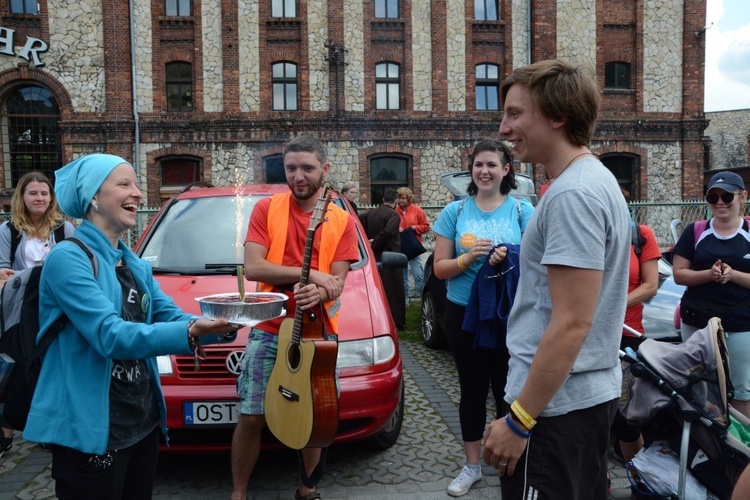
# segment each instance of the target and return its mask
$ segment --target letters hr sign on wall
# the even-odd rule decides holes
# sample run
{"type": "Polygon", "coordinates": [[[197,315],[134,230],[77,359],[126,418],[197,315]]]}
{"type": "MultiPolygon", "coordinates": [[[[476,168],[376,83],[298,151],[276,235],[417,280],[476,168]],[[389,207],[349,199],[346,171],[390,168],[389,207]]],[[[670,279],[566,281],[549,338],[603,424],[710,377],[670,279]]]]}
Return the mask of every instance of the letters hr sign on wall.
{"type": "Polygon", "coordinates": [[[0,27],[0,54],[22,57],[28,61],[33,61],[34,66],[39,67],[44,65],[39,56],[40,53],[45,53],[48,49],[48,44],[40,39],[32,37],[27,37],[24,47],[22,47],[17,55],[14,51],[14,44],[15,30],[3,27],[0,27]]]}

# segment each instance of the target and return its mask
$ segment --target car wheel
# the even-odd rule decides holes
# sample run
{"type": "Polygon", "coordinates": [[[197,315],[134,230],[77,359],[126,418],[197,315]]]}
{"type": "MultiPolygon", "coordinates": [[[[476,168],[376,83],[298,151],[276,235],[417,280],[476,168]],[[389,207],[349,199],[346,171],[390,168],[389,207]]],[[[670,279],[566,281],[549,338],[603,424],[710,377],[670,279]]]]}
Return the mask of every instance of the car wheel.
{"type": "Polygon", "coordinates": [[[443,348],[446,344],[446,339],[441,329],[433,297],[431,291],[425,291],[422,298],[421,323],[423,343],[429,348],[436,349],[443,348]]]}
{"type": "Polygon", "coordinates": [[[395,411],[387,424],[381,432],[376,436],[368,441],[368,445],[372,448],[382,450],[389,448],[396,442],[399,436],[403,422],[405,401],[405,391],[403,381],[402,382],[401,393],[400,400],[395,411]]]}

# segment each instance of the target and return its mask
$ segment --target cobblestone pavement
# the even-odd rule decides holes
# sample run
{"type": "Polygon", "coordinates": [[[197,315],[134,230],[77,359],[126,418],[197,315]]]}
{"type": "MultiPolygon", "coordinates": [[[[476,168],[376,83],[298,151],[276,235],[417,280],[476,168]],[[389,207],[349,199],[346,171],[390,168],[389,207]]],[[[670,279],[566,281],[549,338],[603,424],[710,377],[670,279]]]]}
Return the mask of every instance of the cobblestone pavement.
{"type": "MultiPolygon", "coordinates": [[[[406,400],[404,422],[398,442],[386,451],[372,450],[361,444],[341,445],[329,449],[327,472],[319,487],[325,499],[416,500],[447,499],[446,487],[464,464],[458,414],[459,393],[455,368],[449,352],[426,349],[421,343],[405,341],[401,343],[404,364],[406,400]]],[[[160,458],[154,490],[154,499],[227,499],[231,491],[231,468],[228,454],[203,455],[163,454],[160,458]]],[[[18,435],[12,451],[0,459],[0,499],[41,499],[54,498],[54,484],[50,476],[50,455],[34,444],[23,441],[18,435]]],[[[262,452],[249,486],[250,499],[290,499],[294,497],[296,477],[296,456],[288,451],[262,452]]],[[[499,479],[494,469],[485,465],[483,478],[464,498],[500,498],[499,479]]],[[[631,498],[624,467],[610,461],[613,489],[609,499],[631,498]]],[[[495,410],[488,405],[488,421],[495,410]]]]}

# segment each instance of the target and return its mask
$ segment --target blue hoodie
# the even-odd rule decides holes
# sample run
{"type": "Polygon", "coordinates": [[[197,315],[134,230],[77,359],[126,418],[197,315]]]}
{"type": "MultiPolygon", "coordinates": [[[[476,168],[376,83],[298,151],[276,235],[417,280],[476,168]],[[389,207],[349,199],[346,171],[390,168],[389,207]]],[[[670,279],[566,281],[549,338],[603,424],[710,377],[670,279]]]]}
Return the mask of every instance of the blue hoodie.
{"type": "MultiPolygon", "coordinates": [[[[44,264],[40,281],[40,331],[37,341],[64,311],[70,320],[46,351],[23,438],[29,441],[51,443],[70,447],[85,453],[102,454],[106,451],[109,433],[109,395],[112,359],[146,359],[162,425],[162,431],[166,432],[166,408],[158,374],[156,356],[172,353],[190,353],[187,338],[188,322],[195,317],[184,313],[162,290],[152,275],[150,264],[139,258],[120,240],[114,249],[105,234],[91,222],[85,220],[73,234],[88,245],[98,260],[98,277],[94,277],[91,262],[78,245],[62,243],[52,249],[44,264]],[[122,290],[116,276],[116,265],[121,258],[129,268],[143,293],[142,307],[146,314],[146,323],[130,323],[121,318],[122,290]]],[[[219,342],[219,336],[203,336],[202,343],[219,342]]]]}

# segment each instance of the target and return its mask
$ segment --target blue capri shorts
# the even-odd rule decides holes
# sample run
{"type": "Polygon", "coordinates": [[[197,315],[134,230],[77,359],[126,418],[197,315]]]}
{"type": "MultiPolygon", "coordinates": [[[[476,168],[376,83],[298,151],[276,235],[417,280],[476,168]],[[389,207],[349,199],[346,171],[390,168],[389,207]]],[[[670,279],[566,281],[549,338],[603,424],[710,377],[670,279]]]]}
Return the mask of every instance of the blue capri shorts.
{"type": "Polygon", "coordinates": [[[735,399],[743,401],[750,401],[750,332],[725,332],[725,336],[730,360],[730,377],[735,390],[735,399]]]}

